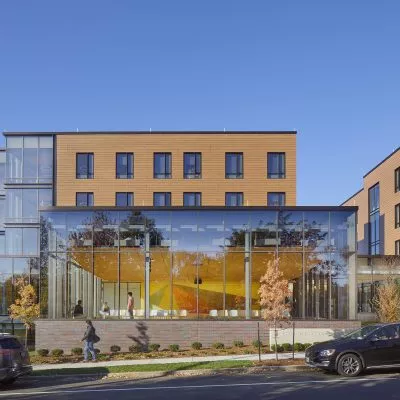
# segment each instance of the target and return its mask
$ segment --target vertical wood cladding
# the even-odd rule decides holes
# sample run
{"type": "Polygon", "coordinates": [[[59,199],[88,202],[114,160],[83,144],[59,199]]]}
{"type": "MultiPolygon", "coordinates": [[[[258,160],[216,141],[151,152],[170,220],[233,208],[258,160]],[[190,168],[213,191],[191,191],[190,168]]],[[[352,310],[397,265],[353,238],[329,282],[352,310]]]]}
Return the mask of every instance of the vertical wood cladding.
{"type": "Polygon", "coordinates": [[[90,134],[80,133],[57,135],[57,206],[75,206],[75,192],[94,192],[94,206],[115,206],[115,192],[134,192],[135,206],[153,206],[153,192],[172,192],[172,206],[183,206],[183,192],[202,192],[202,206],[223,206],[225,202],[225,192],[244,192],[244,205],[253,206],[266,206],[267,192],[286,192],[286,205],[296,205],[296,135],[292,133],[211,133],[204,134],[200,133],[179,134],[175,133],[123,134],[90,134]],[[183,152],[202,152],[202,179],[183,179],[183,152]],[[286,152],[286,179],[267,179],[267,152],[286,152]],[[153,156],[154,152],[172,152],[172,179],[153,179],[153,156]],[[225,152],[243,152],[244,164],[244,179],[225,179],[225,152]],[[134,152],[134,179],[116,179],[116,156],[117,152],[134,152]],[[76,179],[76,155],[80,152],[94,152],[94,179],[76,179]]]}
{"type": "Polygon", "coordinates": [[[395,229],[395,218],[394,213],[396,204],[400,203],[400,192],[395,193],[394,184],[394,172],[400,165],[400,149],[399,149],[372,171],[365,176],[363,180],[363,189],[345,202],[343,205],[359,207],[358,214],[358,223],[357,227],[358,233],[358,250],[359,254],[368,254],[368,224],[369,220],[368,191],[371,187],[378,183],[380,187],[380,208],[381,228],[384,224],[384,235],[380,237],[381,243],[381,253],[388,255],[395,255],[395,241],[400,239],[400,228],[395,229]]]}

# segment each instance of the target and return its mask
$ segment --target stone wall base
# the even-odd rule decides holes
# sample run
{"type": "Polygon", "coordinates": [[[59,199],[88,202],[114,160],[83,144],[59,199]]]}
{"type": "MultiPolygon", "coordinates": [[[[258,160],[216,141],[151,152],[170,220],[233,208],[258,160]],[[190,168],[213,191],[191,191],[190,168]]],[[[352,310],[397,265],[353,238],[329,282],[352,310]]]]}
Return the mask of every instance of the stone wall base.
{"type": "MultiPolygon", "coordinates": [[[[264,345],[269,343],[269,331],[272,325],[264,321],[202,321],[180,320],[94,320],[93,324],[101,341],[95,345],[103,352],[109,352],[111,344],[121,346],[121,351],[128,351],[128,347],[138,342],[161,344],[161,349],[166,348],[171,344],[177,344],[183,349],[190,348],[193,342],[201,342],[204,348],[211,347],[213,343],[221,342],[228,346],[232,346],[234,340],[240,340],[247,344],[251,344],[258,336],[258,325],[260,332],[260,338],[264,345]]],[[[36,321],[36,349],[45,348],[50,350],[61,347],[67,354],[75,347],[83,347],[81,340],[86,328],[85,320],[47,320],[43,319],[36,321]]],[[[361,325],[360,321],[312,321],[300,320],[295,322],[296,328],[311,329],[315,328],[322,329],[330,329],[337,332],[352,329],[357,329],[361,325]]],[[[291,323],[283,323],[281,329],[291,329],[291,323]]]]}

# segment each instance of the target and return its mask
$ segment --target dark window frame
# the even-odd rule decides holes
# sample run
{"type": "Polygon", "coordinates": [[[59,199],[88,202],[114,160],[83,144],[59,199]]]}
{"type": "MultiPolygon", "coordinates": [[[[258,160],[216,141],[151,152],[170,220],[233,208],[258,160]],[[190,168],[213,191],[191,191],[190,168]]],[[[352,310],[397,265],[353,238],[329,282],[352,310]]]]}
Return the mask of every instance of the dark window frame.
{"type": "Polygon", "coordinates": [[[77,207],[89,207],[94,206],[94,193],[92,192],[76,192],[76,203],[75,203],[77,207]],[[86,205],[78,205],[78,195],[82,195],[80,194],[85,194],[86,196],[86,205]],[[93,197],[92,198],[92,204],[89,204],[89,196],[93,197]]]}
{"type": "Polygon", "coordinates": [[[286,204],[286,192],[268,192],[267,195],[267,206],[285,206],[286,204]],[[283,196],[283,204],[269,204],[269,195],[278,195],[283,196]]]}
{"type": "Polygon", "coordinates": [[[244,196],[243,192],[225,192],[225,206],[230,207],[236,207],[233,205],[228,204],[228,197],[231,196],[235,196],[237,205],[236,206],[243,206],[244,202],[244,196]],[[241,199],[240,200],[240,201],[237,200],[241,199]],[[241,204],[238,204],[239,203],[241,204]]]}
{"type": "Polygon", "coordinates": [[[268,152],[267,155],[267,179],[286,179],[286,153],[284,152],[268,152]],[[283,154],[283,173],[282,171],[274,172],[270,171],[270,157],[275,156],[277,155],[282,156],[283,154]]]}
{"type": "Polygon", "coordinates": [[[395,205],[395,229],[400,228],[400,203],[399,203],[395,205]]]}
{"type": "Polygon", "coordinates": [[[115,195],[115,206],[118,207],[130,207],[134,205],[134,193],[132,192],[116,192],[115,195]],[[126,204],[122,205],[118,205],[118,195],[125,195],[126,197],[126,204]],[[130,196],[131,204],[129,204],[129,203],[129,198],[130,196]]]}
{"type": "Polygon", "coordinates": [[[172,198],[171,192],[153,192],[153,206],[156,207],[166,207],[171,206],[171,202],[172,198]],[[168,198],[169,202],[168,203],[170,204],[165,204],[164,206],[160,206],[155,204],[156,203],[155,200],[156,195],[163,195],[164,197],[164,203],[167,203],[166,199],[168,198]]]}
{"type": "Polygon", "coordinates": [[[396,240],[395,243],[395,254],[396,256],[400,256],[400,240],[396,240]]]}
{"type": "Polygon", "coordinates": [[[370,255],[380,255],[380,186],[378,181],[368,189],[368,247],[370,255]],[[374,229],[374,238],[378,237],[378,240],[371,241],[372,237],[372,229],[374,229]],[[374,201],[372,204],[372,200],[371,193],[374,197],[374,201]],[[376,220],[378,221],[377,224],[378,228],[376,231],[376,220]]]}
{"type": "Polygon", "coordinates": [[[76,153],[76,179],[94,179],[94,153],[92,152],[86,153],[78,152],[80,153],[76,153]],[[88,173],[86,175],[82,174],[79,174],[78,161],[79,156],[87,156],[87,162],[86,160],[87,165],[87,169],[88,173]],[[92,171],[89,170],[92,168],[92,171]],[[91,162],[90,160],[91,157],[91,162]]]}
{"type": "Polygon", "coordinates": [[[394,189],[395,193],[399,192],[400,190],[400,167],[399,167],[395,169],[394,174],[394,189]]]}
{"type": "Polygon", "coordinates": [[[225,152],[225,179],[243,179],[244,177],[244,153],[242,152],[225,152]],[[240,172],[234,173],[228,173],[227,169],[228,165],[227,160],[228,160],[228,156],[234,156],[234,155],[239,157],[236,161],[236,170],[240,172]]]}
{"type": "Polygon", "coordinates": [[[171,179],[172,177],[172,153],[170,152],[154,152],[153,155],[153,178],[156,179],[171,179]],[[161,173],[156,173],[156,159],[157,155],[162,155],[167,156],[168,154],[169,158],[169,162],[167,162],[168,158],[168,157],[165,157],[165,161],[164,168],[165,171],[169,170],[169,172],[161,173]]]}
{"type": "Polygon", "coordinates": [[[186,179],[201,179],[202,177],[202,153],[200,152],[184,152],[183,157],[183,178],[186,179]],[[194,156],[195,158],[195,172],[193,173],[189,173],[185,171],[185,166],[186,164],[185,160],[186,156],[194,156]]]}
{"type": "Polygon", "coordinates": [[[201,207],[202,203],[202,192],[184,192],[183,195],[183,206],[186,207],[201,207]],[[185,204],[185,196],[187,195],[194,195],[195,197],[195,204],[193,205],[189,205],[185,204]],[[199,204],[197,204],[196,205],[198,197],[199,199],[199,204]]]}
{"type": "Polygon", "coordinates": [[[116,179],[133,179],[134,177],[134,153],[132,152],[118,152],[117,151],[115,160],[116,174],[116,179]],[[118,156],[119,156],[124,154],[127,158],[128,165],[127,166],[127,174],[119,174],[118,171],[118,156]],[[131,172],[129,172],[129,164],[131,168],[131,172]],[[129,156],[131,156],[131,159],[129,163],[129,160],[129,156]]]}

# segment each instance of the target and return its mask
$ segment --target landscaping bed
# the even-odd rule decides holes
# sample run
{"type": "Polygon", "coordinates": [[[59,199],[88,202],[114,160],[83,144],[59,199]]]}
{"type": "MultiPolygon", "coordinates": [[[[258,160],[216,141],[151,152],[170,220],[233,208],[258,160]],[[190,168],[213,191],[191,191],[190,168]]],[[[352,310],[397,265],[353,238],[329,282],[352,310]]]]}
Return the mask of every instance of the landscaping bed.
{"type": "MultiPolygon", "coordinates": [[[[240,342],[236,342],[234,346],[227,348],[219,343],[214,344],[212,348],[202,348],[196,343],[193,344],[195,348],[184,350],[179,350],[179,346],[171,344],[170,348],[160,350],[158,345],[154,344],[149,345],[147,351],[143,351],[132,345],[131,352],[121,352],[118,346],[111,346],[112,351],[105,353],[99,353],[97,357],[98,361],[139,360],[157,358],[205,357],[210,356],[245,355],[258,354],[258,348],[254,344],[245,346],[240,342]]],[[[42,349],[35,352],[31,352],[30,356],[32,364],[52,364],[81,362],[83,359],[82,348],[71,349],[73,354],[63,354],[62,350],[54,349],[50,352],[48,350],[42,349]]],[[[287,345],[285,346],[279,346],[278,351],[281,352],[291,352],[291,346],[287,345]]],[[[261,354],[273,353],[268,346],[261,346],[261,354]]],[[[295,351],[303,351],[308,344],[303,345],[299,343],[295,345],[295,351]]]]}

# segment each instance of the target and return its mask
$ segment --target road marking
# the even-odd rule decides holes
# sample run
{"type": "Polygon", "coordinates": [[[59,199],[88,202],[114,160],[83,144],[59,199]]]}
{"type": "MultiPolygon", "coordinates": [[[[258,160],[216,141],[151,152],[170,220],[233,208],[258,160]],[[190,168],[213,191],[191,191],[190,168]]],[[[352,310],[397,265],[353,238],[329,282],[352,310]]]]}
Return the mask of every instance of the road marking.
{"type": "Polygon", "coordinates": [[[259,386],[286,385],[291,384],[289,385],[301,384],[299,385],[314,383],[330,383],[345,382],[350,383],[392,380],[399,379],[394,377],[389,377],[385,378],[358,378],[352,379],[346,378],[342,378],[330,380],[320,380],[298,381],[267,382],[244,383],[230,384],[193,385],[169,386],[147,387],[114,388],[96,389],[88,389],[66,390],[43,391],[25,392],[12,392],[0,393],[0,397],[19,396],[24,395],[33,396],[47,394],[83,393],[104,392],[120,392],[139,391],[162,390],[179,390],[192,389],[215,388],[221,388],[225,387],[229,388],[236,387],[259,386]]]}

